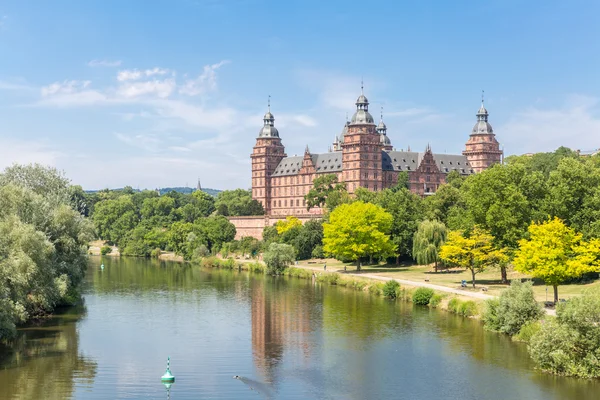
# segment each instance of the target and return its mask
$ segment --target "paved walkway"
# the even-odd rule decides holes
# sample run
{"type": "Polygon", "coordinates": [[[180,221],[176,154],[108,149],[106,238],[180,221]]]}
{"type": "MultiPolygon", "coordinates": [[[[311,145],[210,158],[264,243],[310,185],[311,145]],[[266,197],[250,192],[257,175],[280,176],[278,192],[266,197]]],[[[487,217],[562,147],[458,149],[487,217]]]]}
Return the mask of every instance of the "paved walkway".
{"type": "MultiPolygon", "coordinates": [[[[333,268],[327,271],[324,271],[322,267],[302,265],[298,264],[293,267],[307,269],[321,272],[336,272],[345,275],[365,278],[382,281],[394,280],[401,284],[417,287],[423,287],[430,288],[435,290],[483,300],[494,299],[496,296],[483,293],[467,291],[429,283],[386,277],[370,273],[352,272],[347,272],[340,268],[335,269],[333,268]]],[[[556,310],[545,309],[545,312],[549,315],[556,316],[556,310]]]]}

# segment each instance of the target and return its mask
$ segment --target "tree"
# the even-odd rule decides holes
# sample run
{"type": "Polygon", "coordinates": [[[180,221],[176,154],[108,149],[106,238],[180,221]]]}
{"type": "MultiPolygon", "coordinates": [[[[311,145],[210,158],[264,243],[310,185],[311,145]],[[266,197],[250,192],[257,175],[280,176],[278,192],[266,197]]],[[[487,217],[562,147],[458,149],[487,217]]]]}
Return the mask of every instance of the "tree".
{"type": "Polygon", "coordinates": [[[250,190],[237,189],[235,190],[229,190],[218,193],[215,203],[215,206],[218,214],[226,216],[241,216],[264,215],[264,209],[261,203],[252,199],[252,195],[250,190]]]}
{"type": "Polygon", "coordinates": [[[210,217],[197,220],[194,226],[194,232],[198,236],[202,236],[206,238],[207,242],[206,244],[209,250],[213,251],[213,248],[219,250],[223,244],[234,240],[236,233],[236,228],[226,217],[218,215],[210,216],[210,217]]]}
{"type": "Polygon", "coordinates": [[[307,206],[307,210],[316,207],[324,208],[328,199],[331,194],[336,192],[339,193],[346,192],[346,184],[338,181],[337,175],[333,174],[327,174],[317,177],[313,182],[313,186],[305,196],[307,206]]]}
{"type": "Polygon", "coordinates": [[[438,264],[440,247],[445,243],[447,234],[445,225],[438,221],[425,220],[420,223],[417,230],[414,235],[413,242],[412,256],[420,266],[422,265],[434,263],[435,272],[438,272],[438,264]]]}
{"type": "Polygon", "coordinates": [[[448,263],[470,270],[472,275],[472,285],[475,289],[475,278],[476,274],[484,271],[488,266],[501,263],[506,257],[504,251],[500,250],[494,249],[492,245],[493,238],[488,232],[476,226],[471,232],[449,231],[446,242],[440,249],[439,258],[448,263]]]}
{"type": "Polygon", "coordinates": [[[394,254],[394,245],[390,239],[389,233],[392,229],[393,217],[381,207],[376,205],[358,201],[351,204],[344,204],[335,209],[329,216],[329,222],[323,224],[324,233],[323,244],[324,252],[339,258],[357,261],[362,257],[368,256],[373,257],[387,257],[394,254]]]}
{"type": "Polygon", "coordinates": [[[291,245],[275,243],[270,243],[268,250],[263,254],[263,259],[267,266],[267,274],[279,274],[284,271],[286,267],[295,261],[295,250],[291,245]]]}
{"type": "Polygon", "coordinates": [[[172,197],[166,196],[157,197],[149,198],[145,199],[140,210],[141,217],[144,219],[150,219],[157,216],[156,221],[166,222],[169,216],[175,207],[176,203],[172,197]]]}
{"type": "Polygon", "coordinates": [[[102,200],[96,204],[93,216],[93,220],[98,230],[100,238],[109,240],[119,245],[121,240],[139,223],[139,219],[136,208],[130,195],[124,195],[112,200],[102,200]]]}
{"type": "Polygon", "coordinates": [[[306,222],[301,228],[293,243],[295,249],[297,254],[297,258],[301,260],[312,258],[313,251],[317,246],[322,245],[323,233],[323,224],[321,220],[314,219],[306,222]]]}
{"type": "Polygon", "coordinates": [[[558,285],[589,272],[599,271],[600,267],[600,240],[596,239],[587,242],[582,239],[582,235],[569,228],[558,217],[541,223],[532,223],[528,230],[530,238],[521,240],[513,262],[516,270],[542,280],[548,285],[554,286],[554,303],[558,302],[558,285]]]}
{"type": "Polygon", "coordinates": [[[422,206],[421,199],[415,194],[404,188],[395,191],[387,189],[377,193],[374,203],[380,206],[387,212],[391,214],[393,218],[392,230],[390,231],[391,239],[395,246],[396,261],[397,265],[401,256],[410,256],[413,246],[413,237],[418,225],[418,221],[422,219],[422,206]]]}
{"type": "Polygon", "coordinates": [[[285,220],[281,220],[276,222],[275,226],[279,235],[281,235],[288,231],[288,230],[292,229],[296,227],[301,227],[302,223],[297,217],[293,216],[287,216],[285,220]]]}

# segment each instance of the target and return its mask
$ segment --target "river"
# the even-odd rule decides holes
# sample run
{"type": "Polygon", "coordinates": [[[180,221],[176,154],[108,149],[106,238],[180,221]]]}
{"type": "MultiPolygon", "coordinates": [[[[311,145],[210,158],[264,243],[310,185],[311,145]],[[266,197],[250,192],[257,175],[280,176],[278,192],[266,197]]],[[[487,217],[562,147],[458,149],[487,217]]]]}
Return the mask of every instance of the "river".
{"type": "Polygon", "coordinates": [[[304,280],[276,278],[236,271],[203,269],[181,264],[131,258],[92,257],[87,275],[83,305],[66,310],[41,324],[20,329],[19,338],[11,349],[0,347],[0,399],[325,399],[524,399],[533,400],[596,399],[600,397],[600,382],[550,376],[534,370],[524,345],[511,342],[508,337],[484,331],[479,322],[404,302],[395,302],[342,288],[316,285],[304,280]],[[176,381],[168,391],[160,382],[169,355],[176,381]]]}

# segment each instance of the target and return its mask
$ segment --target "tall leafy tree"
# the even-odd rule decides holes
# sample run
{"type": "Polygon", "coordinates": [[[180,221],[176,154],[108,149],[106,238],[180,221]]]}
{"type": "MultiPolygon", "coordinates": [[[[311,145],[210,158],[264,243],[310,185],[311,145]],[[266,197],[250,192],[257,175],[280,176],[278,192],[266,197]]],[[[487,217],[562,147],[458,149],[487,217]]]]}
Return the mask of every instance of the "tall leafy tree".
{"type": "Polygon", "coordinates": [[[435,272],[438,272],[438,267],[439,253],[441,246],[445,243],[447,234],[446,226],[442,223],[438,221],[425,220],[420,223],[417,230],[414,235],[413,242],[412,256],[418,264],[422,265],[434,263],[435,272]]]}
{"type": "Polygon", "coordinates": [[[217,195],[215,206],[218,214],[226,216],[241,216],[264,215],[264,209],[260,202],[252,199],[252,195],[250,190],[237,189],[235,190],[229,190],[221,192],[217,195]]]}
{"type": "Polygon", "coordinates": [[[581,234],[568,227],[558,217],[554,219],[540,223],[534,223],[529,226],[529,239],[524,239],[519,242],[519,247],[514,260],[515,269],[520,272],[526,273],[536,278],[542,279],[547,285],[553,286],[554,292],[554,302],[558,302],[558,286],[571,279],[579,277],[586,273],[600,271],[600,239],[595,239],[585,242],[581,234]]]}
{"type": "Polygon", "coordinates": [[[498,250],[493,247],[493,238],[488,232],[476,226],[469,232],[449,231],[445,244],[441,247],[439,255],[441,260],[454,265],[470,270],[472,275],[472,285],[475,289],[475,282],[476,274],[484,271],[488,267],[503,262],[506,256],[503,250],[498,250]]]}
{"type": "Polygon", "coordinates": [[[376,205],[358,201],[350,204],[343,204],[330,213],[329,222],[323,224],[324,233],[323,244],[324,252],[337,258],[356,261],[363,257],[387,257],[394,254],[394,245],[389,236],[392,229],[393,217],[381,207],[376,205]]]}
{"type": "Polygon", "coordinates": [[[267,274],[279,274],[284,271],[286,267],[295,261],[295,251],[293,246],[287,244],[271,243],[268,249],[264,254],[263,259],[267,267],[267,274]]]}
{"type": "MultiPolygon", "coordinates": [[[[316,207],[324,208],[327,203],[329,197],[335,193],[339,194],[335,198],[341,198],[343,193],[347,193],[345,183],[338,181],[337,175],[333,174],[327,174],[317,177],[313,182],[313,186],[305,196],[306,203],[308,211],[309,209],[316,207]]],[[[330,206],[335,205],[330,203],[330,206]]]]}
{"type": "Polygon", "coordinates": [[[103,200],[99,202],[95,205],[95,210],[93,215],[93,219],[98,231],[99,236],[103,239],[109,240],[119,245],[121,240],[139,223],[139,218],[138,211],[135,206],[130,195],[123,195],[115,199],[103,200]]]}

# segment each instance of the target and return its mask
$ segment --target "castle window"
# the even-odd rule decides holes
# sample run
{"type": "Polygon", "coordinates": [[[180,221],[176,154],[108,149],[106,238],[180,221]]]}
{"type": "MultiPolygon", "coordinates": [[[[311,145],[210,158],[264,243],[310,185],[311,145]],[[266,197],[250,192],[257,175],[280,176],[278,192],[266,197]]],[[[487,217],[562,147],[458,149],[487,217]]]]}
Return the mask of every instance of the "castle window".
{"type": "Polygon", "coordinates": [[[406,162],[406,159],[401,160],[404,162],[406,162]]]}
{"type": "Polygon", "coordinates": [[[452,162],[450,160],[449,164],[452,165],[452,162]]]}
{"type": "Polygon", "coordinates": [[[410,171],[410,166],[406,166],[407,170],[410,171]]]}
{"type": "Polygon", "coordinates": [[[378,189],[377,185],[374,185],[374,190],[377,191],[378,189]]]}
{"type": "Polygon", "coordinates": [[[426,182],[430,182],[430,175],[427,175],[426,178],[426,182]]]}
{"type": "Polygon", "coordinates": [[[460,165],[460,162],[456,163],[459,165],[460,165]]]}
{"type": "Polygon", "coordinates": [[[426,170],[427,173],[431,172],[430,171],[430,167],[427,167],[426,170]]]}
{"type": "Polygon", "coordinates": [[[444,164],[444,162],[442,161],[439,163],[444,164]]]}

